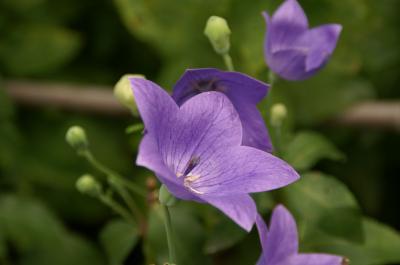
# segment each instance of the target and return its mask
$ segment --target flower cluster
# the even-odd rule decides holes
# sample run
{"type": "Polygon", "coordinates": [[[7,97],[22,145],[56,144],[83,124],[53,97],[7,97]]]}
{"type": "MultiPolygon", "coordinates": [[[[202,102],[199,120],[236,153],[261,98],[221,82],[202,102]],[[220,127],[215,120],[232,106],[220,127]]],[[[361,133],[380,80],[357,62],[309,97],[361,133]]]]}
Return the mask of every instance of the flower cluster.
{"type": "MultiPolygon", "coordinates": [[[[177,198],[209,204],[219,209],[245,230],[250,231],[256,222],[259,231],[263,252],[257,264],[273,265],[294,264],[303,265],[340,265],[342,258],[337,256],[321,254],[298,254],[297,232],[295,223],[289,212],[282,206],[278,206],[273,214],[269,234],[265,224],[257,210],[250,193],[270,191],[290,184],[299,179],[298,173],[286,162],[271,154],[273,148],[263,119],[257,108],[257,104],[267,95],[269,85],[241,73],[210,69],[188,69],[175,85],[171,96],[156,84],[143,78],[130,78],[135,100],[145,128],[136,163],[152,170],[169,191],[177,198]]],[[[265,52],[266,60],[272,71],[286,79],[297,80],[308,78],[321,68],[327,61],[334,49],[341,29],[340,25],[326,25],[309,30],[306,16],[296,0],[286,0],[271,18],[264,13],[269,28],[265,43],[265,52]]]]}

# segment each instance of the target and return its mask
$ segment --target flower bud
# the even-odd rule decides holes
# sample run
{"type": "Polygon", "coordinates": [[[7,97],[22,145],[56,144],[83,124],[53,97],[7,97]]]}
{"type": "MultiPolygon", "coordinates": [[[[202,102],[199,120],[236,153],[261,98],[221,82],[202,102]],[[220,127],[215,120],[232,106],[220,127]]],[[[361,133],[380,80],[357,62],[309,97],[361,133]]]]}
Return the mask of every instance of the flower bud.
{"type": "Polygon", "coordinates": [[[95,197],[101,194],[101,188],[100,184],[96,181],[94,177],[88,174],[85,174],[78,179],[76,183],[76,187],[81,193],[90,195],[95,197]]]}
{"type": "Polygon", "coordinates": [[[116,84],[114,87],[114,95],[119,102],[124,106],[131,110],[134,115],[137,115],[137,109],[134,97],[129,79],[130,77],[143,78],[145,77],[143,75],[131,74],[124,74],[116,84]]]}
{"type": "Polygon", "coordinates": [[[287,110],[285,105],[281,103],[277,103],[273,105],[271,109],[271,122],[272,126],[281,126],[284,119],[286,118],[287,114],[287,110]]]}
{"type": "Polygon", "coordinates": [[[73,148],[79,152],[79,151],[83,151],[87,149],[88,147],[88,141],[86,135],[86,134],[83,128],[79,126],[73,126],[68,129],[68,130],[66,134],[66,140],[73,148]]]}
{"type": "Polygon", "coordinates": [[[159,200],[161,204],[168,206],[168,207],[173,206],[177,203],[177,199],[171,194],[165,185],[162,185],[159,191],[159,200]]]}
{"type": "Polygon", "coordinates": [[[208,20],[205,28],[204,33],[209,39],[214,49],[217,53],[222,55],[228,53],[228,52],[230,48],[230,36],[231,32],[226,20],[223,18],[216,16],[211,16],[208,20]]]}

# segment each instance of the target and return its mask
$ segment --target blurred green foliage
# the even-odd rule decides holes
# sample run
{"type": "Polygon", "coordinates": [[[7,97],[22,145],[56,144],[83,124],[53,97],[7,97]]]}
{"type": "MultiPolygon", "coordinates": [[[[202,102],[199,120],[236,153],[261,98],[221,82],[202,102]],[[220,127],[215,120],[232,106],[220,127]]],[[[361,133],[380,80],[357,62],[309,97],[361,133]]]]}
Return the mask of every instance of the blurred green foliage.
{"type": "MultiPolygon", "coordinates": [[[[321,73],[309,80],[295,83],[278,80],[260,109],[268,123],[269,108],[274,101],[286,103],[290,115],[284,126],[285,137],[282,156],[304,174],[302,180],[284,190],[255,196],[261,213],[267,218],[274,204],[281,202],[288,206],[298,221],[302,250],[307,251],[322,251],[347,255],[354,265],[380,265],[400,263],[400,236],[395,230],[362,214],[370,215],[399,228],[398,201],[398,150],[400,146],[398,134],[348,130],[329,126],[326,121],[348,106],[362,100],[377,98],[394,98],[400,95],[397,85],[400,80],[400,21],[398,0],[350,0],[346,1],[324,0],[301,0],[312,25],[334,22],[343,24],[344,31],[332,60],[321,73]],[[337,178],[317,173],[320,169],[337,178]]],[[[67,81],[112,85],[125,73],[140,73],[170,89],[186,68],[205,67],[224,68],[221,58],[215,55],[202,30],[209,15],[220,15],[227,19],[232,30],[232,56],[237,69],[265,81],[268,73],[262,55],[265,26],[260,13],[264,10],[271,12],[280,4],[281,0],[258,0],[250,1],[228,0],[215,1],[143,0],[86,1],[78,0],[1,0],[0,5],[0,72],[3,80],[16,78],[67,81]]],[[[0,264],[144,264],[165,262],[167,253],[164,229],[158,204],[135,197],[147,218],[146,237],[138,229],[114,217],[112,212],[94,199],[79,194],[75,189],[75,181],[83,172],[95,173],[88,164],[78,158],[64,141],[65,130],[71,125],[78,124],[86,128],[93,151],[99,159],[144,188],[149,172],[134,166],[134,155],[141,137],[139,132],[126,136],[124,129],[138,120],[111,119],[64,112],[54,109],[32,109],[14,105],[10,98],[0,88],[0,264]]],[[[257,233],[246,234],[216,210],[204,205],[182,202],[171,211],[178,241],[179,264],[254,264],[260,252],[257,233]]]]}

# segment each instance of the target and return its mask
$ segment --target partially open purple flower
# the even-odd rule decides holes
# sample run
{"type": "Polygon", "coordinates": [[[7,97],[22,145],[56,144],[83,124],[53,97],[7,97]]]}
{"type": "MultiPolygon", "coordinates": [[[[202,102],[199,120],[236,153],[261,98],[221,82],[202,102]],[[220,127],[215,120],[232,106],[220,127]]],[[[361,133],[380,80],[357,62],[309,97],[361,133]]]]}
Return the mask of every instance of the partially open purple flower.
{"type": "Polygon", "coordinates": [[[269,232],[265,223],[260,215],[257,214],[256,223],[260,238],[262,247],[262,254],[256,265],[340,265],[344,264],[344,259],[339,256],[327,254],[298,254],[298,237],[296,224],[294,219],[288,210],[284,206],[280,205],[274,209],[271,219],[269,232]]]}
{"type": "Polygon", "coordinates": [[[227,72],[209,68],[204,69],[193,69],[187,70],[176,84],[174,88],[172,96],[180,107],[185,102],[190,98],[203,92],[216,91],[224,93],[231,101],[238,113],[243,127],[243,137],[242,141],[243,145],[254,147],[268,152],[272,152],[272,144],[264,121],[260,113],[257,108],[257,104],[265,97],[269,89],[269,85],[241,73],[235,72],[227,72]]]}
{"type": "Polygon", "coordinates": [[[296,0],[286,0],[278,9],[271,18],[266,12],[263,12],[267,25],[267,33],[264,45],[264,50],[266,61],[271,70],[285,79],[292,80],[302,80],[310,77],[323,67],[329,59],[335,48],[342,28],[340,24],[328,24],[309,29],[307,17],[299,4],[296,0]]]}
{"type": "Polygon", "coordinates": [[[145,126],[146,132],[139,148],[139,152],[136,163],[153,171],[174,196],[182,199],[208,203],[219,209],[245,229],[249,231],[254,223],[257,215],[256,206],[249,193],[271,190],[290,184],[299,178],[298,174],[285,162],[264,151],[246,146],[241,146],[242,138],[242,128],[239,116],[231,102],[222,92],[206,92],[190,98],[180,108],[175,102],[164,90],[152,82],[141,78],[131,78],[131,82],[137,106],[145,126]]]}

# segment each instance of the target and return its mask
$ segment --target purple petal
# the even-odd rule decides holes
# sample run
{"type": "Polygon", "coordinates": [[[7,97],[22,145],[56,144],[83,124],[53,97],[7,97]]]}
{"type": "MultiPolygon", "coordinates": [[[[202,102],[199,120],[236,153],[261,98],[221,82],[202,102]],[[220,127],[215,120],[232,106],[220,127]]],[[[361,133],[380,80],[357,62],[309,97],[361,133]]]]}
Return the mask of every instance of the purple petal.
{"type": "Polygon", "coordinates": [[[183,105],[179,112],[177,120],[169,125],[170,130],[169,137],[165,137],[159,140],[163,154],[163,160],[179,179],[183,175],[187,175],[191,172],[190,168],[210,161],[210,157],[216,152],[220,150],[225,150],[229,147],[234,146],[239,146],[242,138],[242,133],[241,124],[237,113],[232,104],[226,96],[218,92],[206,92],[192,98],[183,105]]]}
{"type": "Polygon", "coordinates": [[[305,72],[305,62],[307,54],[305,50],[295,50],[285,50],[274,53],[268,60],[268,64],[272,71],[276,73],[280,76],[288,80],[302,80],[308,78],[313,74],[305,72]]]}
{"type": "Polygon", "coordinates": [[[270,153],[273,151],[273,147],[272,142],[270,138],[269,133],[266,127],[265,122],[261,114],[255,105],[247,104],[235,99],[231,99],[237,110],[242,123],[243,129],[243,134],[242,145],[256,148],[270,153]]]}
{"type": "Polygon", "coordinates": [[[156,134],[161,133],[160,128],[164,127],[170,123],[172,119],[174,119],[177,114],[179,108],[173,100],[168,94],[168,93],[156,84],[148,80],[141,78],[131,78],[130,80],[134,95],[137,106],[141,117],[144,123],[147,132],[156,134]]]}
{"type": "Polygon", "coordinates": [[[137,165],[146,167],[154,172],[157,176],[160,181],[167,186],[170,192],[180,199],[191,200],[199,201],[199,199],[191,193],[188,190],[181,186],[176,177],[169,168],[166,167],[161,157],[156,141],[155,136],[148,134],[143,137],[140,145],[136,162],[137,165]]]}
{"type": "Polygon", "coordinates": [[[208,68],[204,69],[195,69],[187,70],[177,83],[174,88],[172,97],[174,98],[178,105],[181,105],[190,98],[200,93],[211,91],[216,91],[224,93],[232,102],[240,117],[243,128],[243,145],[251,146],[265,151],[272,152],[272,144],[266,127],[263,119],[256,106],[266,95],[269,88],[268,85],[255,79],[243,74],[235,72],[227,72],[215,69],[208,68]]]}
{"type": "Polygon", "coordinates": [[[270,229],[266,241],[262,242],[263,249],[263,253],[267,262],[265,264],[272,264],[276,265],[281,264],[287,264],[285,263],[281,263],[289,257],[297,254],[298,248],[298,240],[297,229],[296,224],[294,219],[288,210],[284,206],[280,205],[274,209],[271,219],[270,229]]]}
{"type": "Polygon", "coordinates": [[[233,97],[237,98],[239,94],[242,101],[255,104],[259,103],[266,95],[269,88],[268,85],[249,76],[238,72],[232,72],[222,71],[212,68],[204,68],[202,69],[189,69],[183,74],[174,87],[172,96],[179,106],[180,105],[193,96],[203,92],[216,91],[224,93],[230,98],[233,97]]]}
{"type": "Polygon", "coordinates": [[[209,163],[201,163],[192,170],[191,174],[197,179],[190,183],[190,187],[201,194],[215,194],[215,196],[222,196],[234,194],[257,192],[267,191],[279,188],[287,185],[297,180],[299,176],[292,167],[282,160],[270,154],[254,148],[245,146],[238,146],[214,151],[209,156],[209,163]]]}
{"type": "Polygon", "coordinates": [[[247,231],[250,231],[254,223],[256,218],[257,212],[256,206],[252,198],[247,194],[242,194],[238,195],[220,197],[202,196],[203,199],[215,207],[219,209],[239,225],[247,231]]]}
{"type": "Polygon", "coordinates": [[[305,66],[307,71],[311,71],[315,69],[321,68],[329,58],[333,52],[336,46],[340,33],[342,29],[342,26],[337,24],[332,24],[328,25],[324,25],[310,30],[300,37],[299,41],[299,45],[303,45],[307,46],[309,50],[308,53],[305,66]]]}
{"type": "Polygon", "coordinates": [[[293,47],[293,42],[302,34],[308,29],[308,23],[307,18],[303,10],[299,4],[296,0],[286,0],[278,9],[274,14],[270,20],[266,16],[266,21],[268,24],[268,39],[270,39],[270,43],[269,47],[270,53],[273,53],[293,47]]]}
{"type": "Polygon", "coordinates": [[[322,254],[300,254],[291,257],[283,263],[278,264],[281,265],[341,265],[343,261],[343,258],[339,256],[334,255],[322,254]]]}
{"type": "MultiPolygon", "coordinates": [[[[266,249],[267,243],[267,238],[268,230],[267,226],[262,217],[260,214],[257,214],[256,219],[256,224],[262,247],[262,249],[266,249]]],[[[265,251],[263,251],[257,263],[257,265],[263,265],[267,264],[266,258],[263,252],[265,251]]]]}
{"type": "Polygon", "coordinates": [[[306,15],[304,11],[300,5],[296,0],[286,0],[283,4],[282,3],[278,9],[277,9],[272,17],[272,22],[276,26],[280,24],[284,25],[288,25],[291,27],[297,27],[302,30],[306,30],[308,27],[308,21],[306,15]]]}

